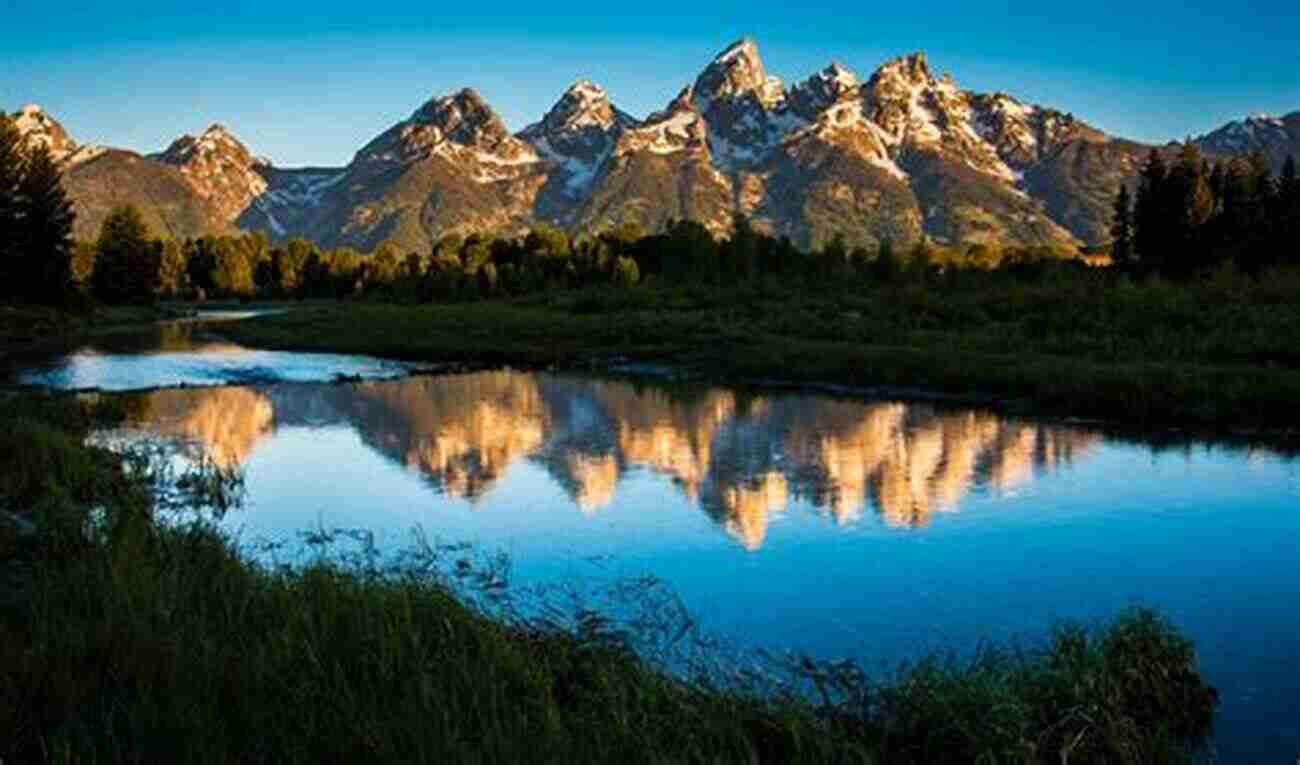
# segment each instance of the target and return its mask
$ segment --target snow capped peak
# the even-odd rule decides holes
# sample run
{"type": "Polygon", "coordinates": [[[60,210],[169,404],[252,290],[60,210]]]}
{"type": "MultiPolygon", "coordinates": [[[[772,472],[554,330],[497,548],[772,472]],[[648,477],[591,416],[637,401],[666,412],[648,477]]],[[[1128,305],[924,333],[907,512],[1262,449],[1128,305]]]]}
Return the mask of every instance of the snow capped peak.
{"type": "Polygon", "coordinates": [[[920,85],[933,84],[935,79],[929,67],[925,52],[918,51],[911,54],[892,59],[881,65],[873,75],[872,80],[897,80],[920,85]]]}
{"type": "Polygon", "coordinates": [[[517,136],[532,146],[539,155],[556,164],[566,176],[564,191],[570,196],[580,196],[589,186],[604,160],[611,153],[620,134],[635,124],[635,120],[612,105],[604,88],[589,80],[584,79],[573,83],[540,121],[525,128],[517,136]]]}
{"type": "Polygon", "coordinates": [[[63,161],[78,151],[79,147],[58,121],[54,119],[37,104],[26,104],[13,117],[13,123],[29,148],[33,149],[44,147],[56,161],[63,161]]]}
{"type": "Polygon", "coordinates": [[[604,130],[612,126],[630,123],[632,119],[613,107],[605,90],[593,82],[584,79],[573,83],[562,95],[537,126],[531,126],[524,132],[537,132],[538,127],[548,133],[594,128],[604,130]]]}
{"type": "MultiPolygon", "coordinates": [[[[431,99],[414,112],[412,116],[405,124],[413,134],[415,128],[426,127],[431,129],[431,142],[435,143],[444,139],[467,145],[497,146],[511,137],[500,118],[474,88],[463,88],[452,94],[431,99]]],[[[421,138],[420,143],[429,143],[421,138]]]]}
{"type": "Polygon", "coordinates": [[[177,166],[182,166],[204,161],[220,161],[234,166],[249,167],[262,163],[252,156],[245,145],[221,123],[213,123],[197,136],[186,134],[175,140],[162,152],[152,156],[160,161],[177,166]]]}
{"type": "Polygon", "coordinates": [[[735,59],[742,58],[757,62],[761,68],[761,62],[756,41],[752,37],[746,36],[734,42],[716,56],[714,60],[714,64],[725,64],[735,59]]]}
{"type": "Polygon", "coordinates": [[[856,86],[860,83],[855,73],[843,66],[837,61],[832,61],[831,64],[816,75],[824,80],[835,83],[844,88],[851,88],[856,86]]]}
{"type": "Polygon", "coordinates": [[[787,95],[790,105],[796,113],[809,122],[816,122],[822,114],[841,102],[861,101],[862,86],[856,74],[835,61],[828,66],[792,88],[787,95]]]}
{"type": "Polygon", "coordinates": [[[225,138],[229,138],[234,139],[228,128],[221,123],[212,123],[202,134],[200,137],[225,138]]]}
{"type": "Polygon", "coordinates": [[[707,111],[710,104],[717,100],[740,99],[750,94],[765,107],[774,108],[782,98],[784,88],[780,80],[767,74],[756,44],[752,38],[743,38],[725,49],[697,78],[693,90],[696,100],[702,111],[707,111]]]}
{"type": "Polygon", "coordinates": [[[490,183],[513,178],[541,160],[533,147],[510,134],[499,117],[473,88],[463,88],[452,94],[433,98],[417,109],[410,118],[393,126],[362,148],[354,158],[353,165],[402,166],[436,158],[455,166],[475,182],[490,183]]]}
{"type": "Polygon", "coordinates": [[[604,88],[590,80],[586,79],[579,79],[570,85],[566,90],[564,96],[571,96],[586,101],[607,99],[607,94],[604,88]]]}
{"type": "Polygon", "coordinates": [[[434,123],[467,118],[496,116],[475,89],[466,87],[451,94],[433,98],[424,104],[413,113],[410,122],[434,123]]]}
{"type": "Polygon", "coordinates": [[[1244,154],[1254,150],[1262,150],[1268,155],[1282,156],[1292,152],[1291,147],[1293,139],[1287,125],[1294,115],[1284,118],[1258,113],[1239,120],[1230,122],[1195,140],[1203,148],[1213,153],[1234,154],[1244,154]]]}

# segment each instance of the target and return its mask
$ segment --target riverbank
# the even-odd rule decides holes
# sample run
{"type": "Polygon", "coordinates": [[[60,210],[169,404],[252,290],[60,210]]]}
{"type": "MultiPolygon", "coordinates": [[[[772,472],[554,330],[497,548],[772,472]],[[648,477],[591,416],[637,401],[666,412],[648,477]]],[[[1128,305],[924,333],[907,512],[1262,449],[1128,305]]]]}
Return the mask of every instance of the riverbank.
{"type": "Polygon", "coordinates": [[[1187,762],[1189,746],[1207,732],[1217,696],[1198,673],[1193,648],[1174,628],[1150,612],[1133,611],[1093,630],[1064,626],[1032,650],[988,649],[971,659],[927,658],[887,678],[870,679],[848,666],[806,662],[783,683],[695,678],[673,676],[628,650],[616,631],[591,614],[578,630],[495,616],[470,606],[446,580],[422,567],[380,572],[337,562],[273,571],[251,563],[200,514],[174,517],[180,487],[185,512],[205,513],[223,507],[228,474],[206,473],[159,485],[145,455],[120,456],[85,444],[87,430],[115,421],[114,396],[92,411],[65,398],[28,395],[0,402],[7,426],[0,439],[0,502],[26,525],[0,524],[0,553],[11,576],[0,605],[0,730],[0,756],[8,760],[330,761],[641,762],[1058,762],[1067,750],[1072,761],[1187,762]]]}
{"type": "Polygon", "coordinates": [[[64,343],[105,331],[114,331],[147,326],[161,320],[186,316],[189,309],[176,307],[130,306],[99,306],[87,303],[75,308],[59,308],[37,305],[0,303],[0,359],[12,354],[23,352],[48,343],[64,343]]]}
{"type": "Polygon", "coordinates": [[[726,289],[701,288],[574,291],[545,297],[422,306],[353,303],[311,307],[225,326],[222,331],[241,343],[268,348],[372,354],[420,362],[611,368],[668,367],[722,382],[769,382],[841,386],[892,397],[933,397],[991,406],[1010,412],[1099,419],[1131,428],[1180,427],[1263,436],[1275,442],[1300,439],[1300,305],[1289,286],[1242,281],[1231,286],[1089,285],[1087,275],[1059,283],[1025,284],[1007,277],[976,275],[969,284],[877,286],[812,291],[763,285],[726,289]]]}

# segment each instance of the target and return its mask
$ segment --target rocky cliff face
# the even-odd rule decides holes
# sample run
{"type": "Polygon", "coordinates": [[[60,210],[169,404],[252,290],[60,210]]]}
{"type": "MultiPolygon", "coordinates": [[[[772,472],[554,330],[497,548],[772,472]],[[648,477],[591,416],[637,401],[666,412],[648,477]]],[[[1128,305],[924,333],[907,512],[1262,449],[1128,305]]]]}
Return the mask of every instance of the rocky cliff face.
{"type": "MultiPolygon", "coordinates": [[[[887,61],[865,79],[836,62],[790,87],[768,73],[754,40],[742,39],[724,49],[663,109],[639,121],[616,107],[603,87],[584,79],[571,85],[541,119],[513,135],[478,93],[470,88],[430,100],[362,147],[346,167],[282,169],[256,156],[228,130],[216,124],[198,136],[184,136],[155,156],[78,145],[53,118],[31,105],[13,116],[30,145],[46,145],[64,166],[80,213],[78,235],[91,235],[110,206],[129,201],[142,207],[159,234],[179,236],[257,229],[278,240],[297,236],[367,250],[388,239],[406,249],[424,250],[446,232],[515,234],[541,222],[586,231],[634,221],[654,230],[675,219],[694,219],[723,235],[739,213],[758,227],[811,247],[842,235],[847,243],[873,246],[886,240],[902,246],[924,238],[945,243],[999,243],[1069,248],[1106,241],[1110,203],[1120,184],[1132,181],[1149,147],[1112,137],[1065,113],[1007,95],[964,90],[948,75],[936,76],[921,52],[887,61]]],[[[1212,156],[1263,151],[1278,168],[1287,154],[1300,153],[1299,112],[1282,118],[1260,117],[1234,122],[1196,140],[1212,156]]]]}
{"type": "Polygon", "coordinates": [[[270,163],[254,157],[245,146],[222,125],[214,124],[198,136],[185,135],[175,141],[164,151],[150,158],[178,169],[194,189],[224,220],[234,222],[251,204],[268,190],[268,184],[260,169],[270,163]]]}

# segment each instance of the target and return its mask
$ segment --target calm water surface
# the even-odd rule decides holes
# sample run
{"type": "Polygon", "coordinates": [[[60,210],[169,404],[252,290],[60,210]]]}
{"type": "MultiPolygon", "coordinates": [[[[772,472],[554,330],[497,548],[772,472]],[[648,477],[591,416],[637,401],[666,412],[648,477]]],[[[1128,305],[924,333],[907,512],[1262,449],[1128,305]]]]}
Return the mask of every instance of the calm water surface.
{"type": "Polygon", "coordinates": [[[151,368],[218,381],[220,367],[251,353],[275,372],[264,384],[146,392],[128,428],[111,436],[164,438],[246,474],[247,507],[225,520],[247,540],[296,540],[305,528],[371,529],[382,549],[402,548],[416,526],[435,539],[469,542],[511,555],[515,583],[594,582],[654,574],[678,593],[706,628],[740,644],[851,658],[880,671],[933,649],[971,649],[983,640],[1038,639],[1059,619],[1099,620],[1135,603],[1156,606],[1196,640],[1204,668],[1223,693],[1216,745],[1223,762],[1294,762],[1300,748],[1300,463],[1267,451],[1204,444],[1162,450],[1070,426],[918,404],[845,400],[813,395],[643,384],[578,376],[503,371],[335,384],[276,382],[344,373],[394,375],[402,371],[375,360],[290,354],[265,356],[222,343],[148,354],[82,354],[51,361],[26,379],[64,387],[150,387],[169,384],[170,376],[140,384],[151,368]]]}
{"type": "Polygon", "coordinates": [[[105,391],[122,391],[166,387],[227,385],[233,383],[252,383],[328,381],[341,377],[394,378],[405,376],[408,366],[399,362],[342,354],[308,354],[250,349],[221,339],[209,330],[214,322],[236,320],[257,314],[253,311],[209,311],[192,320],[161,323],[148,330],[132,330],[101,336],[77,347],[39,350],[24,358],[6,360],[0,379],[22,385],[71,390],[94,389],[105,391]]]}

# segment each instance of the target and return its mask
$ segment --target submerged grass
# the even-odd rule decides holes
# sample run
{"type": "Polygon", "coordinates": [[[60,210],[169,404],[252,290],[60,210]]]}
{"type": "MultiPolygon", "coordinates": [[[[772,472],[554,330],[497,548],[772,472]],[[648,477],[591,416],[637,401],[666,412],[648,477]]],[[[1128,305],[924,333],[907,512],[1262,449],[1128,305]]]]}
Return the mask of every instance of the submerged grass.
{"type": "MultiPolygon", "coordinates": [[[[0,603],[0,757],[6,761],[105,762],[606,762],[1132,763],[1187,761],[1191,747],[1208,732],[1217,696],[1198,672],[1192,645],[1150,611],[1132,611],[1099,628],[1062,627],[1038,651],[984,651],[972,660],[928,658],[881,682],[866,677],[852,665],[797,661],[780,682],[747,682],[742,675],[670,674],[603,630],[548,622],[492,616],[425,568],[378,569],[321,560],[302,567],[274,568],[252,564],[201,515],[161,517],[158,490],[146,464],[84,444],[84,431],[96,417],[63,400],[26,397],[0,404],[5,423],[18,423],[0,433],[0,506],[35,523],[38,533],[10,540],[4,565],[23,559],[21,594],[0,603]]],[[[210,504],[218,477],[195,481],[197,504],[210,504]]]]}
{"type": "Polygon", "coordinates": [[[1134,425],[1175,425],[1296,432],[1300,415],[1300,275],[1288,272],[1258,280],[1230,273],[1210,282],[1179,286],[1161,282],[1134,283],[1107,273],[1071,269],[1030,278],[1003,273],[961,273],[920,282],[804,286],[763,282],[732,287],[594,289],[517,299],[430,306],[403,306],[356,303],[311,308],[232,324],[222,330],[239,340],[260,346],[376,354],[423,361],[569,365],[606,362],[613,358],[672,364],[719,379],[834,383],[993,398],[1015,409],[1118,420],[1134,425]]]}

